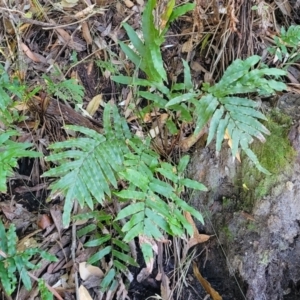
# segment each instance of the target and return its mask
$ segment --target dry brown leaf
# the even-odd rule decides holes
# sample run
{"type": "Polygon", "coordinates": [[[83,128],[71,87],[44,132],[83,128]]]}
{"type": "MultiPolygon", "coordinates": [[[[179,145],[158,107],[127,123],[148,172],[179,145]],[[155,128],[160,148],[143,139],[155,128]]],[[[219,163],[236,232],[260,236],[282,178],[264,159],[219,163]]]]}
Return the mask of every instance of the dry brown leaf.
{"type": "Polygon", "coordinates": [[[93,40],[90,33],[89,27],[87,22],[82,22],[82,35],[88,45],[91,45],[93,40]]]}
{"type": "Polygon", "coordinates": [[[74,17],[78,19],[85,18],[83,17],[87,16],[93,12],[95,5],[95,4],[92,5],[87,7],[81,11],[75,14],[74,17]]]}
{"type": "Polygon", "coordinates": [[[194,274],[205,290],[211,297],[214,300],[222,300],[222,298],[219,294],[218,292],[213,289],[208,281],[204,278],[202,276],[195,262],[193,262],[193,270],[194,274]]]}
{"type": "Polygon", "coordinates": [[[83,285],[81,285],[78,290],[79,300],[93,300],[88,291],[83,285]]]}
{"type": "MultiPolygon", "coordinates": [[[[138,282],[142,282],[144,280],[152,273],[154,261],[154,260],[153,256],[152,259],[148,260],[150,261],[146,263],[146,267],[142,269],[138,275],[137,276],[137,280],[138,282]]],[[[146,243],[150,245],[151,245],[153,251],[157,254],[158,252],[158,248],[157,244],[154,239],[152,239],[143,235],[140,235],[139,238],[139,244],[141,245],[146,243]]]]}
{"type": "Polygon", "coordinates": [[[89,103],[87,106],[86,110],[92,117],[98,109],[100,105],[103,105],[104,103],[103,99],[102,94],[99,94],[94,97],[93,98],[89,103]]]}
{"type": "Polygon", "coordinates": [[[211,236],[203,234],[199,234],[199,232],[191,215],[189,212],[184,212],[184,215],[187,220],[191,225],[193,228],[193,235],[188,241],[185,245],[183,251],[183,259],[185,259],[189,249],[194,246],[198,244],[206,242],[211,236]]]}
{"type": "Polygon", "coordinates": [[[61,231],[63,230],[62,213],[62,212],[59,206],[55,205],[50,209],[50,213],[53,221],[58,232],[60,237],[61,237],[61,231]]]}
{"type": "Polygon", "coordinates": [[[181,51],[184,53],[188,53],[188,52],[192,51],[193,47],[193,39],[191,38],[183,44],[182,47],[181,51]]]}
{"type": "Polygon", "coordinates": [[[28,47],[28,46],[23,43],[21,43],[21,45],[22,49],[27,56],[32,60],[35,62],[41,62],[41,61],[28,47]]]}
{"type": "Polygon", "coordinates": [[[207,126],[206,126],[196,135],[193,133],[188,137],[180,141],[180,145],[179,143],[180,148],[183,152],[187,152],[206,132],[207,134],[207,126]]]}
{"type": "Polygon", "coordinates": [[[38,247],[38,243],[37,242],[33,237],[33,236],[42,231],[39,229],[31,233],[26,236],[19,241],[17,245],[17,250],[19,251],[23,251],[28,248],[34,248],[38,247]]]}
{"type": "Polygon", "coordinates": [[[53,223],[51,219],[47,214],[44,214],[42,215],[38,218],[37,223],[38,227],[42,229],[43,230],[52,225],[52,223],[53,223]]]}
{"type": "Polygon", "coordinates": [[[56,30],[59,34],[58,36],[60,40],[64,43],[65,43],[71,48],[75,50],[80,52],[84,50],[85,48],[85,46],[79,43],[74,41],[71,37],[68,32],[61,28],[56,28],[56,30]]]}
{"type": "Polygon", "coordinates": [[[124,4],[129,8],[132,8],[134,5],[134,3],[130,0],[124,0],[124,4]]]}
{"type": "Polygon", "coordinates": [[[102,278],[104,277],[104,274],[100,268],[98,267],[87,264],[87,262],[81,262],[79,265],[79,272],[80,276],[84,281],[88,279],[91,276],[96,276],[102,278]]]}

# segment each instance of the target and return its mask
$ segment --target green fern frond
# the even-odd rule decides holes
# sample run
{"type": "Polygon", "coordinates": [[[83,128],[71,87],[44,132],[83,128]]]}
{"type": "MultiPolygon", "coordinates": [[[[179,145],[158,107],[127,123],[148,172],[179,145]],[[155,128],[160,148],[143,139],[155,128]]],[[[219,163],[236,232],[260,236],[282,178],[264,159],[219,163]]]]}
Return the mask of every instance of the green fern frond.
{"type": "Polygon", "coordinates": [[[70,79],[61,81],[57,83],[53,82],[51,78],[45,75],[43,77],[45,80],[47,84],[47,90],[49,94],[52,94],[56,96],[62,100],[66,102],[69,101],[74,100],[74,102],[78,104],[82,104],[83,99],[84,95],[84,87],[78,84],[76,80],[72,78],[70,79]]]}
{"type": "Polygon", "coordinates": [[[270,134],[269,130],[258,120],[266,120],[266,118],[262,113],[258,111],[258,103],[250,99],[233,96],[236,94],[242,94],[256,92],[259,94],[271,94],[286,89],[286,85],[280,81],[272,79],[265,79],[264,76],[271,76],[276,79],[286,74],[285,71],[273,68],[269,68],[265,66],[254,68],[260,61],[260,57],[256,55],[250,57],[243,61],[239,59],[234,61],[226,70],[223,76],[219,82],[213,86],[204,83],[203,89],[207,94],[201,97],[199,101],[194,101],[197,94],[189,93],[173,98],[167,103],[166,107],[186,101],[192,103],[195,107],[196,124],[194,133],[198,134],[203,127],[210,121],[207,145],[216,137],[216,150],[220,152],[225,135],[226,130],[232,142],[232,154],[235,158],[239,148],[243,149],[259,170],[269,175],[269,172],[261,166],[257,158],[249,147],[255,137],[262,142],[266,141],[264,135],[270,134]]]}
{"type": "Polygon", "coordinates": [[[16,288],[17,284],[17,273],[18,273],[22,282],[27,290],[31,290],[31,280],[28,274],[28,270],[34,270],[39,268],[41,266],[38,264],[32,264],[30,261],[34,255],[38,255],[50,261],[57,261],[56,257],[48,253],[37,248],[28,248],[21,252],[17,251],[17,238],[15,225],[12,223],[7,231],[0,219],[0,248],[1,252],[0,257],[0,280],[4,288],[8,295],[12,294],[16,288]]]}
{"type": "Polygon", "coordinates": [[[180,164],[180,172],[177,171],[175,167],[168,163],[158,163],[157,154],[150,152],[144,147],[140,148],[138,152],[130,155],[130,160],[124,162],[126,169],[120,173],[121,178],[129,183],[129,188],[115,193],[115,195],[123,199],[129,199],[133,201],[120,211],[116,219],[117,220],[129,218],[129,221],[123,226],[122,231],[127,232],[123,240],[127,242],[140,235],[155,239],[162,239],[165,232],[174,236],[182,236],[186,229],[191,236],[194,230],[183,216],[182,211],[188,211],[201,222],[203,222],[202,215],[184,201],[177,195],[182,191],[184,186],[201,190],[207,190],[204,185],[192,180],[185,179],[182,174],[188,162],[188,158],[185,156],[180,164]],[[160,179],[161,175],[171,182],[169,183],[160,179]],[[141,159],[141,156],[146,154],[149,159],[141,159]],[[151,170],[147,163],[151,162],[151,170]]]}
{"type": "Polygon", "coordinates": [[[104,111],[104,130],[105,136],[98,133],[90,129],[78,126],[68,126],[66,127],[86,136],[52,144],[49,148],[57,152],[47,157],[48,161],[56,162],[60,165],[51,169],[43,174],[43,176],[60,178],[51,185],[52,193],[56,191],[62,191],[65,195],[65,207],[63,217],[64,226],[70,223],[70,216],[74,200],[76,199],[82,207],[86,204],[92,210],[94,206],[94,198],[98,203],[102,203],[106,195],[111,197],[111,186],[117,189],[117,179],[116,175],[121,169],[125,154],[129,151],[125,140],[131,135],[127,125],[119,116],[116,109],[113,106],[107,105],[104,111]]]}
{"type": "Polygon", "coordinates": [[[20,134],[16,131],[12,130],[8,130],[8,131],[0,133],[0,192],[6,192],[7,188],[6,183],[7,177],[14,175],[13,169],[17,167],[17,163],[19,158],[26,157],[39,157],[40,153],[33,151],[27,149],[33,146],[29,143],[21,143],[15,142],[10,139],[20,134]]]}

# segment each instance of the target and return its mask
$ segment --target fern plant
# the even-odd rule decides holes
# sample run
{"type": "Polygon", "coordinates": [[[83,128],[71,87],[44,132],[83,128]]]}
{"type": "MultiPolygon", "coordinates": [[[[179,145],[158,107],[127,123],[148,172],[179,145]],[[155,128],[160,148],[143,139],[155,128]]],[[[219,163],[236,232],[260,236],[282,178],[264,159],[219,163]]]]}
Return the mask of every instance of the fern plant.
{"type": "MultiPolygon", "coordinates": [[[[88,242],[85,246],[100,246],[101,250],[89,259],[92,264],[105,257],[111,259],[113,263],[101,285],[105,289],[111,286],[120,272],[124,271],[128,264],[134,265],[134,261],[129,254],[129,249],[126,243],[139,236],[146,236],[152,239],[163,239],[165,234],[181,237],[185,236],[185,232],[192,236],[193,229],[182,213],[186,210],[203,223],[202,215],[180,198],[182,192],[186,187],[202,190],[206,190],[205,186],[200,183],[184,178],[183,174],[188,162],[188,157],[183,157],[180,162],[178,168],[166,162],[160,162],[159,155],[150,149],[150,140],[141,140],[131,135],[125,119],[120,117],[115,106],[107,104],[104,109],[103,122],[104,131],[103,135],[89,129],[73,126],[68,127],[86,136],[52,144],[51,149],[58,152],[50,155],[47,160],[60,164],[46,172],[43,176],[60,177],[51,186],[51,193],[62,191],[65,195],[65,200],[63,218],[64,226],[69,224],[72,207],[75,200],[82,206],[87,206],[93,211],[95,201],[101,205],[104,199],[109,200],[113,197],[117,197],[117,201],[125,202],[126,207],[122,209],[114,220],[104,215],[98,217],[91,213],[97,224],[101,220],[107,222],[115,228],[118,236],[108,233],[102,234],[88,242]],[[118,184],[121,181],[128,187],[118,192],[118,184]],[[123,218],[125,225],[120,229],[118,223],[123,218]]],[[[142,249],[146,259],[151,259],[153,252],[144,245],[142,249]]],[[[94,224],[82,229],[80,235],[96,229],[94,224]]]]}
{"type": "MultiPolygon", "coordinates": [[[[151,88],[151,91],[140,91],[137,95],[150,101],[153,107],[166,110],[171,117],[173,113],[180,113],[179,122],[191,121],[193,115],[196,124],[195,135],[210,121],[208,143],[216,136],[216,148],[219,152],[226,133],[232,143],[232,155],[235,157],[239,149],[243,150],[259,170],[269,175],[269,173],[259,162],[256,156],[249,147],[255,137],[264,142],[264,134],[269,134],[268,130],[259,120],[266,120],[265,116],[258,110],[258,104],[252,100],[240,97],[241,94],[257,93],[261,95],[270,94],[286,89],[286,85],[279,80],[274,80],[286,74],[285,71],[261,65],[255,68],[261,58],[255,55],[243,61],[239,59],[235,61],[228,67],[220,81],[212,87],[204,83],[202,91],[194,89],[188,64],[183,61],[184,71],[184,82],[175,84],[169,89],[165,83],[166,79],[160,52],[160,44],[153,41],[162,41],[159,32],[152,23],[151,15],[155,0],[148,3],[143,15],[143,31],[145,44],[128,24],[123,25],[136,51],[135,52],[121,42],[121,47],[127,56],[142,70],[146,73],[148,79],[138,79],[127,76],[112,76],[113,80],[119,83],[151,88]],[[152,56],[147,52],[145,45],[150,42],[149,35],[152,39],[152,56]],[[158,71],[160,77],[153,75],[153,69],[158,71]],[[160,62],[160,69],[156,66],[160,62]],[[146,21],[150,18],[150,22],[146,21]]],[[[169,119],[167,125],[170,131],[176,132],[173,120],[169,119]]]]}
{"type": "Polygon", "coordinates": [[[112,215],[107,213],[103,208],[103,210],[99,210],[74,216],[75,220],[82,219],[87,220],[92,218],[93,223],[86,226],[79,230],[77,233],[78,238],[88,235],[91,235],[88,241],[84,245],[84,247],[100,247],[100,249],[88,259],[88,263],[94,264],[102,260],[101,266],[105,268],[105,275],[100,286],[103,292],[116,285],[117,277],[122,273],[126,274],[129,273],[128,265],[134,266],[138,266],[138,265],[132,256],[128,244],[123,241],[124,235],[118,223],[112,219],[114,219],[112,215]],[[105,258],[107,263],[102,263],[105,258]]]}
{"type": "Polygon", "coordinates": [[[274,61],[276,62],[277,60],[283,63],[285,69],[291,64],[299,60],[300,58],[299,50],[300,46],[300,25],[292,25],[286,30],[283,26],[281,29],[280,35],[274,37],[274,42],[276,46],[270,47],[269,46],[268,51],[273,55],[275,55],[274,61]]]}
{"type": "Polygon", "coordinates": [[[75,79],[71,78],[72,79],[63,80],[57,83],[54,82],[49,76],[43,75],[44,80],[45,79],[47,86],[47,93],[55,96],[59,98],[65,102],[73,100],[76,104],[82,104],[83,100],[84,92],[84,87],[78,84],[75,79]]]}
{"type": "Polygon", "coordinates": [[[28,248],[23,251],[17,251],[17,241],[16,228],[12,223],[7,231],[0,219],[0,280],[3,287],[8,295],[10,295],[15,291],[18,281],[17,273],[27,290],[30,290],[32,285],[31,280],[28,274],[28,270],[34,270],[39,268],[41,266],[38,264],[34,264],[30,262],[33,256],[37,255],[42,258],[51,261],[57,261],[56,257],[38,248],[28,248]]]}
{"type": "Polygon", "coordinates": [[[116,172],[119,172],[122,168],[125,153],[128,152],[126,141],[131,135],[125,120],[120,118],[116,107],[108,105],[104,111],[103,122],[105,135],[99,134],[93,130],[78,126],[67,126],[66,128],[71,129],[86,136],[80,137],[62,142],[52,144],[49,148],[56,152],[47,157],[46,160],[58,162],[60,165],[51,169],[43,174],[44,177],[58,177],[59,179],[50,186],[52,192],[61,191],[65,194],[65,201],[63,217],[63,222],[66,227],[70,222],[70,216],[75,198],[82,207],[86,206],[93,210],[94,206],[94,198],[98,203],[102,204],[106,196],[111,197],[111,187],[117,188],[117,181],[116,172]]]}
{"type": "MultiPolygon", "coordinates": [[[[39,153],[29,150],[29,148],[33,146],[29,143],[19,143],[14,141],[19,134],[18,131],[14,130],[14,122],[18,122],[23,119],[13,107],[20,102],[17,101],[25,101],[28,96],[26,90],[26,86],[19,83],[16,79],[10,80],[8,75],[3,66],[0,63],[0,121],[3,127],[0,131],[0,192],[6,192],[7,188],[6,183],[8,177],[13,175],[13,171],[17,166],[19,158],[26,157],[40,157],[39,153]]],[[[37,89],[35,89],[29,94],[31,95],[36,93],[37,89]]]]}
{"type": "Polygon", "coordinates": [[[213,86],[209,86],[209,84],[204,84],[203,89],[206,94],[200,96],[200,101],[195,100],[194,95],[186,94],[171,100],[167,103],[166,107],[170,107],[175,104],[185,101],[189,101],[195,105],[196,125],[195,131],[196,135],[210,120],[209,133],[207,143],[208,145],[216,135],[216,150],[220,151],[226,132],[228,137],[232,140],[232,144],[231,148],[233,157],[235,157],[239,149],[242,148],[250,159],[260,171],[269,174],[267,170],[261,166],[256,156],[249,147],[252,142],[254,137],[258,138],[261,142],[265,141],[264,134],[270,134],[268,130],[258,119],[266,120],[266,118],[262,113],[258,111],[258,103],[247,98],[237,97],[233,95],[238,94],[246,94],[256,92],[260,95],[268,95],[272,94],[276,91],[281,91],[286,89],[286,85],[280,81],[268,78],[267,80],[264,76],[272,76],[276,78],[286,74],[285,71],[264,66],[260,68],[252,69],[260,60],[259,56],[255,55],[250,57],[243,61],[238,59],[233,62],[227,69],[219,82],[213,86]]]}

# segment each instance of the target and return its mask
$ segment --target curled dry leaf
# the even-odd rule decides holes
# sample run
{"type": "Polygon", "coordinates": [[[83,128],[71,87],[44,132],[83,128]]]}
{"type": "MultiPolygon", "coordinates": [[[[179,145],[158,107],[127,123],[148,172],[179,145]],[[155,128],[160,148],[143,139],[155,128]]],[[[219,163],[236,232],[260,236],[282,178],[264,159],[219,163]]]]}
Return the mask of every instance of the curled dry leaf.
{"type": "Polygon", "coordinates": [[[87,22],[82,22],[82,35],[88,45],[91,45],[93,40],[92,39],[90,32],[89,27],[87,22]]]}
{"type": "Polygon", "coordinates": [[[86,280],[90,277],[92,276],[96,276],[102,278],[104,277],[104,274],[100,268],[98,267],[87,264],[87,262],[81,262],[79,265],[79,272],[81,279],[85,281],[86,280]]]}
{"type": "Polygon", "coordinates": [[[89,114],[89,115],[93,116],[98,109],[100,105],[104,106],[104,102],[103,99],[102,94],[98,94],[91,100],[87,106],[86,110],[89,114]]]}
{"type": "Polygon", "coordinates": [[[189,249],[194,246],[198,244],[206,242],[211,236],[203,234],[200,234],[190,213],[188,212],[184,212],[184,215],[188,222],[192,225],[193,229],[193,235],[188,241],[185,245],[183,249],[183,259],[185,259],[189,249]]]}
{"type": "Polygon", "coordinates": [[[42,229],[43,230],[52,225],[52,223],[53,223],[51,219],[48,215],[44,214],[42,215],[41,215],[37,221],[37,223],[38,227],[42,229]]]}
{"type": "Polygon", "coordinates": [[[38,57],[37,56],[37,55],[30,50],[28,46],[23,43],[21,43],[22,50],[24,51],[24,52],[32,61],[37,62],[41,62],[40,58],[38,57]]]}
{"type": "Polygon", "coordinates": [[[212,288],[209,282],[204,278],[202,276],[195,262],[193,262],[193,270],[194,274],[205,290],[211,297],[214,300],[222,300],[222,298],[216,290],[212,288]]]}

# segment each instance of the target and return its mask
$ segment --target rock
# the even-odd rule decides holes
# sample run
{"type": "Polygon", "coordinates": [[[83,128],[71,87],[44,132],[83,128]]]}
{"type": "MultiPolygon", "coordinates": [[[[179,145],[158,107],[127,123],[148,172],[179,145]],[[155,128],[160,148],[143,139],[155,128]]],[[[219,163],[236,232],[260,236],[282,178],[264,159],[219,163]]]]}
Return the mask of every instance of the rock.
{"type": "MultiPolygon", "coordinates": [[[[212,264],[217,264],[216,269],[220,269],[219,263],[223,264],[223,269],[229,269],[232,275],[237,274],[242,281],[238,281],[244,288],[235,295],[236,299],[262,300],[269,299],[297,299],[292,296],[295,292],[295,288],[300,282],[300,240],[299,236],[300,212],[300,123],[297,115],[293,113],[294,124],[289,132],[288,137],[296,152],[296,158],[287,166],[282,168],[264,196],[253,199],[255,192],[243,190],[243,165],[232,159],[229,149],[224,145],[223,150],[217,156],[213,146],[198,150],[193,154],[189,172],[192,178],[201,181],[209,188],[209,193],[199,193],[191,199],[193,206],[203,213],[206,224],[201,229],[208,234],[217,234],[219,240],[214,248],[210,248],[210,255],[214,257],[213,251],[220,252],[220,246],[224,249],[227,258],[222,261],[211,261],[212,264]],[[244,210],[243,202],[247,193],[251,194],[253,205],[244,210]]],[[[231,281],[234,288],[238,283],[232,276],[231,281]]],[[[273,149],[276,151],[276,144],[273,149]]]]}

